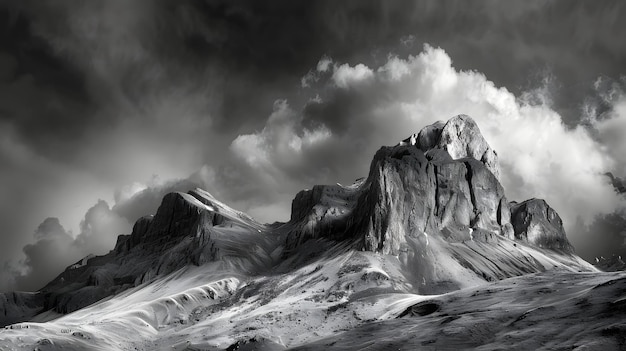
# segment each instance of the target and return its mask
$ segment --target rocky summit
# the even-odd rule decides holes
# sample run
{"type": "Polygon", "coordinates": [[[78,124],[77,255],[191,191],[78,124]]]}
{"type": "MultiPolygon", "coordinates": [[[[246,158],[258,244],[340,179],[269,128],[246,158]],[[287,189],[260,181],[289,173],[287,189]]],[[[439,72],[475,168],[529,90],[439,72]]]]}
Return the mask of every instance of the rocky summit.
{"type": "Polygon", "coordinates": [[[440,292],[463,287],[467,280],[480,279],[493,280],[524,273],[541,271],[545,269],[538,258],[550,250],[549,255],[556,257],[565,268],[586,270],[590,268],[573,254],[573,248],[566,237],[560,217],[545,201],[534,199],[518,204],[507,200],[504,190],[498,179],[497,155],[486,142],[475,122],[467,115],[459,115],[446,122],[436,122],[394,146],[382,147],[375,155],[367,178],[347,187],[339,185],[319,186],[299,193],[293,201],[287,247],[292,248],[311,238],[324,238],[352,241],[357,249],[397,256],[408,271],[420,270],[415,282],[420,292],[427,293],[440,292]],[[522,244],[530,245],[534,251],[528,251],[522,244]],[[467,271],[462,277],[457,273],[461,270],[467,271]]]}
{"type": "Polygon", "coordinates": [[[501,184],[498,157],[469,116],[461,115],[426,127],[393,146],[384,146],[375,153],[367,176],[349,185],[317,185],[296,194],[288,223],[260,224],[244,213],[230,208],[202,189],[166,195],[155,215],[139,218],[130,234],[119,236],[116,246],[105,256],[89,256],[72,265],[39,291],[0,294],[0,303],[0,349],[189,350],[260,349],[451,349],[483,347],[488,349],[595,348],[610,349],[624,346],[624,327],[619,311],[626,311],[623,297],[624,273],[603,273],[578,257],[566,236],[560,216],[543,200],[509,201],[501,184]]]}
{"type": "Polygon", "coordinates": [[[481,238],[494,234],[513,240],[514,232],[510,219],[511,215],[510,208],[502,187],[498,180],[499,170],[497,155],[486,142],[476,124],[469,116],[459,115],[446,122],[436,122],[392,147],[382,147],[374,156],[367,179],[350,187],[334,186],[315,186],[313,190],[300,192],[293,201],[291,223],[300,222],[301,235],[314,237],[327,235],[345,237],[353,237],[363,233],[363,246],[369,250],[380,250],[385,253],[397,253],[406,238],[416,238],[431,233],[459,241],[481,238]]]}

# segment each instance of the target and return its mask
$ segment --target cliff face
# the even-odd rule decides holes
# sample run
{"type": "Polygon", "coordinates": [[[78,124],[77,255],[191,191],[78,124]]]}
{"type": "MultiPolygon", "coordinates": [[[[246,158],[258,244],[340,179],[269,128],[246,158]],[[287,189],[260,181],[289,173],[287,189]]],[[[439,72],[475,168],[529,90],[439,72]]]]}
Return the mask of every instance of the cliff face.
{"type": "Polygon", "coordinates": [[[161,250],[167,248],[167,243],[175,242],[177,238],[193,237],[198,239],[198,243],[209,241],[209,233],[206,229],[220,224],[226,220],[215,206],[197,190],[187,193],[170,193],[165,196],[155,215],[143,217],[136,222],[130,235],[118,237],[118,241],[114,250],[117,253],[124,253],[140,245],[143,249],[148,251],[161,250]]]}
{"type": "Polygon", "coordinates": [[[567,239],[561,219],[557,212],[548,205],[544,200],[538,199],[530,199],[518,204],[513,202],[511,208],[515,238],[521,240],[525,241],[535,246],[571,253],[574,251],[573,247],[567,239]]]}
{"type": "Polygon", "coordinates": [[[354,214],[357,224],[352,232],[364,234],[364,248],[368,250],[396,254],[407,237],[417,238],[426,235],[440,235],[449,241],[484,240],[491,235],[501,235],[508,238],[513,238],[513,229],[510,222],[510,212],[504,191],[494,175],[479,161],[469,158],[454,160],[443,150],[435,149],[424,152],[410,144],[380,149],[374,158],[368,180],[368,189],[359,200],[354,214]]]}
{"type": "Polygon", "coordinates": [[[296,239],[290,238],[288,246],[301,241],[305,238],[326,237],[362,237],[363,247],[367,250],[396,254],[407,237],[415,238],[426,235],[440,235],[449,241],[486,240],[495,234],[510,239],[514,238],[510,208],[502,187],[498,180],[499,170],[497,155],[486,142],[475,122],[468,116],[460,115],[450,119],[447,123],[439,122],[426,127],[393,147],[382,147],[375,155],[366,181],[355,183],[352,187],[332,186],[316,186],[313,190],[299,193],[293,201],[291,222],[294,226],[296,239]],[[338,212],[342,215],[331,215],[338,212]]]}

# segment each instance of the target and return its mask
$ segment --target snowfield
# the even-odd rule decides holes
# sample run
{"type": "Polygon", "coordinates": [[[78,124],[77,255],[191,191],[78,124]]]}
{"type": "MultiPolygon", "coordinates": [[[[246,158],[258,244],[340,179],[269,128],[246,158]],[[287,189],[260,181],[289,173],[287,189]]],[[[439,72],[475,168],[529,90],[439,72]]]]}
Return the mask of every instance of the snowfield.
{"type": "Polygon", "coordinates": [[[223,263],[212,263],[199,267],[188,267],[75,312],[43,323],[24,322],[8,326],[0,333],[0,350],[222,350],[237,344],[242,349],[279,349],[395,350],[476,348],[481,349],[547,349],[607,350],[623,348],[626,336],[626,273],[580,272],[559,269],[470,286],[460,290],[438,295],[420,295],[408,292],[413,289],[403,276],[396,257],[376,253],[352,251],[326,243],[316,243],[328,253],[323,257],[303,262],[288,262],[278,266],[269,274],[258,276],[245,275],[223,263]],[[284,267],[293,264],[300,266],[293,271],[283,272],[284,267]]]}

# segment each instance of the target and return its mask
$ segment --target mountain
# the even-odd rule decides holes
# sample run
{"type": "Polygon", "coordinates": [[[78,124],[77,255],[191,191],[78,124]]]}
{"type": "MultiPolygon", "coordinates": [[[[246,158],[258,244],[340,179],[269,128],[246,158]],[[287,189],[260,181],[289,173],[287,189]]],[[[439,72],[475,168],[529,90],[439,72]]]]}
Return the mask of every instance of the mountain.
{"type": "Polygon", "coordinates": [[[383,147],[374,156],[367,179],[346,187],[339,185],[317,186],[299,193],[293,201],[286,248],[293,248],[312,238],[324,238],[353,242],[356,249],[396,256],[414,287],[419,293],[439,293],[526,273],[537,272],[556,266],[576,270],[591,270],[590,266],[573,254],[573,249],[566,237],[560,217],[545,201],[534,199],[518,204],[508,202],[498,178],[497,154],[488,146],[474,121],[466,115],[451,118],[447,123],[437,122],[393,147],[383,147]]]}
{"type": "Polygon", "coordinates": [[[106,255],[86,258],[72,265],[38,292],[1,294],[0,319],[6,327],[0,334],[0,348],[15,349],[173,350],[332,349],[454,349],[470,347],[503,348],[618,348],[625,345],[626,326],[621,317],[626,310],[626,273],[603,273],[578,257],[568,241],[559,215],[544,200],[532,199],[520,203],[508,201],[499,179],[498,155],[486,142],[475,122],[469,116],[460,115],[427,127],[394,146],[383,147],[375,154],[367,176],[350,185],[317,185],[296,195],[288,223],[261,224],[242,212],[231,209],[202,189],[166,195],[155,215],[138,219],[130,235],[120,235],[114,249],[106,255]]]}
{"type": "Polygon", "coordinates": [[[15,293],[2,295],[4,302],[0,309],[0,320],[3,325],[29,319],[44,311],[65,314],[75,311],[109,296],[173,272],[188,265],[201,265],[206,262],[220,260],[222,256],[240,252],[243,261],[255,260],[246,264],[249,270],[266,269],[272,265],[273,261],[268,250],[277,246],[269,236],[260,235],[267,229],[244,213],[236,211],[221,203],[206,191],[198,189],[185,193],[171,193],[165,196],[155,215],[143,217],[136,222],[130,235],[120,235],[114,249],[105,256],[89,256],[70,266],[56,278],[36,293],[15,293]],[[247,252],[254,252],[258,255],[248,257],[247,252]]]}

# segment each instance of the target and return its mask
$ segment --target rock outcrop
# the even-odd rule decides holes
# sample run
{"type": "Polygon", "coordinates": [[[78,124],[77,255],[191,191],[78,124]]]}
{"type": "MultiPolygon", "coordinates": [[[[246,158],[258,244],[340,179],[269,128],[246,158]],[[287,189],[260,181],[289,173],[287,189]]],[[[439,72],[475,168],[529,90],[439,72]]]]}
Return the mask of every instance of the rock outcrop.
{"type": "Polygon", "coordinates": [[[612,255],[607,258],[603,257],[603,256],[595,258],[594,266],[599,269],[606,272],[621,271],[626,271],[626,263],[621,255],[612,255]]]}
{"type": "Polygon", "coordinates": [[[441,235],[449,241],[484,240],[491,235],[500,235],[512,239],[513,229],[510,223],[510,212],[503,188],[493,174],[481,162],[471,158],[454,160],[442,149],[432,149],[425,152],[411,145],[401,145],[383,148],[377,152],[371,167],[367,183],[367,190],[359,200],[354,213],[355,226],[350,230],[354,233],[363,233],[365,250],[397,254],[407,236],[415,238],[425,235],[441,235]]]}
{"type": "Polygon", "coordinates": [[[44,302],[44,295],[36,292],[9,292],[5,293],[0,293],[0,326],[2,326],[26,320],[35,315],[41,312],[44,302]]]}
{"type": "Polygon", "coordinates": [[[439,121],[422,129],[419,133],[414,134],[400,143],[400,145],[414,145],[421,150],[425,152],[435,149],[441,149],[446,151],[454,160],[468,157],[481,161],[493,174],[498,180],[500,177],[500,172],[497,153],[491,148],[482,135],[477,125],[473,119],[466,115],[459,115],[452,118],[446,123],[439,121]]]}
{"type": "Polygon", "coordinates": [[[561,218],[556,211],[549,206],[544,200],[538,199],[532,199],[519,203],[511,203],[511,220],[513,225],[515,238],[519,240],[525,241],[537,247],[563,251],[569,253],[573,253],[573,248],[567,239],[561,218]]]}
{"type": "Polygon", "coordinates": [[[155,243],[167,243],[181,237],[201,237],[208,240],[208,233],[205,229],[223,223],[226,219],[213,204],[210,200],[203,196],[197,189],[188,193],[175,192],[167,194],[163,199],[155,215],[140,218],[135,224],[131,235],[120,236],[114,250],[119,253],[127,251],[139,245],[143,245],[147,250],[163,249],[165,245],[155,245],[155,243]]]}
{"type": "Polygon", "coordinates": [[[451,241],[476,240],[486,240],[494,234],[513,239],[514,230],[510,222],[510,209],[502,187],[498,180],[499,170],[497,155],[486,142],[476,124],[469,116],[459,115],[446,122],[436,122],[392,147],[382,147],[374,156],[367,179],[349,187],[337,186],[316,186],[311,190],[302,191],[293,200],[291,222],[294,234],[288,239],[287,246],[291,247],[309,238],[363,238],[363,247],[367,250],[396,254],[407,236],[415,238],[425,235],[441,235],[451,241]]]}
{"type": "Polygon", "coordinates": [[[346,187],[341,185],[316,185],[310,190],[304,190],[298,193],[292,202],[291,217],[289,224],[291,233],[287,238],[286,245],[288,249],[294,248],[308,239],[321,237],[333,239],[343,239],[347,230],[352,226],[352,213],[357,199],[361,194],[361,186],[364,180],[360,180],[351,186],[346,187]]]}

